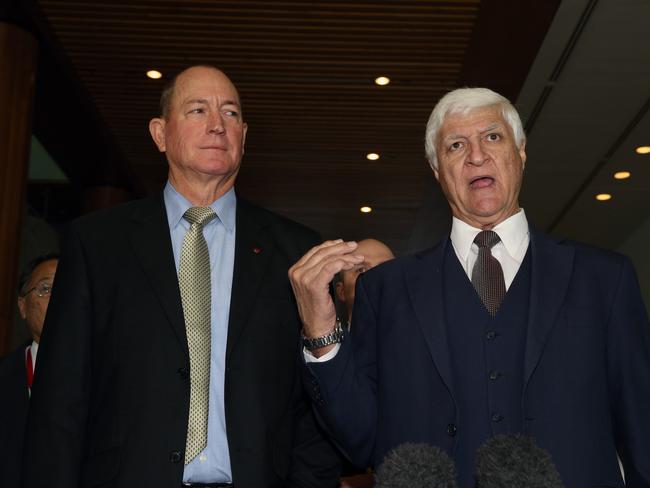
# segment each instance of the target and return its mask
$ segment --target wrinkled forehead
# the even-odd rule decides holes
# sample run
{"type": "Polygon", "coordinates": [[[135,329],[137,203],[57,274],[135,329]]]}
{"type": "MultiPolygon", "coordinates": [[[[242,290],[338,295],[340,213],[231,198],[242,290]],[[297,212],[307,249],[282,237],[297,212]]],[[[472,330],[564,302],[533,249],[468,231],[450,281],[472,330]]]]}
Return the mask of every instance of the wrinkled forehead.
{"type": "Polygon", "coordinates": [[[172,100],[172,106],[178,106],[190,99],[205,99],[216,98],[222,100],[226,100],[239,105],[240,101],[238,92],[236,88],[229,78],[222,72],[213,68],[203,67],[195,67],[187,70],[179,75],[175,84],[172,100]]]}
{"type": "Polygon", "coordinates": [[[438,135],[438,141],[448,137],[466,132],[480,132],[497,128],[504,129],[512,133],[512,129],[499,106],[494,105],[475,108],[462,108],[447,112],[444,117],[438,135]]]}
{"type": "Polygon", "coordinates": [[[376,246],[363,248],[362,250],[362,246],[359,246],[356,252],[362,254],[366,257],[364,263],[372,265],[375,265],[385,261],[393,257],[392,253],[387,248],[376,246]]]}
{"type": "Polygon", "coordinates": [[[53,279],[55,271],[58,264],[58,260],[52,259],[41,263],[34,269],[30,276],[29,281],[35,283],[41,281],[45,279],[53,279]]]}

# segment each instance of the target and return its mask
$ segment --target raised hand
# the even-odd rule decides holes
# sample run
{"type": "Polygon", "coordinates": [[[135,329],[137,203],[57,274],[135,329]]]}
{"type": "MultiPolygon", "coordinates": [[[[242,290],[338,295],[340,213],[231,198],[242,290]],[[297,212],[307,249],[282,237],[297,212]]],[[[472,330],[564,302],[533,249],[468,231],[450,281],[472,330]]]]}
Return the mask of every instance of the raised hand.
{"type": "MultiPolygon", "coordinates": [[[[304,328],[305,336],[313,338],[322,336],[332,331],[335,327],[336,315],[335,307],[329,291],[329,286],[336,273],[353,268],[364,260],[363,256],[354,253],[357,247],[357,243],[352,241],[346,242],[339,240],[327,241],[311,249],[296,263],[289,270],[289,276],[292,287],[297,300],[298,309],[304,328]]],[[[317,351],[317,355],[322,355],[334,346],[329,346],[317,351]]]]}

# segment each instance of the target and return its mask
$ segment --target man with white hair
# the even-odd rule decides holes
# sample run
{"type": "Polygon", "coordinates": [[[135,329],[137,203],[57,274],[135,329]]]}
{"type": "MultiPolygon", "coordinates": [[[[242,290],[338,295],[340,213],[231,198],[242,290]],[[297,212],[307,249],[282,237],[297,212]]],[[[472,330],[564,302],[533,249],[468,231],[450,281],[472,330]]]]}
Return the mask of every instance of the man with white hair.
{"type": "Polygon", "coordinates": [[[440,447],[455,459],[461,488],[474,488],[474,453],[487,438],[506,433],[521,433],[534,437],[540,446],[549,451],[566,487],[623,486],[616,453],[623,462],[627,487],[650,487],[650,326],[631,263],[621,255],[546,236],[530,225],[518,200],[526,161],[525,136],[518,114],[508,100],[486,88],[452,90],[433,109],[426,131],[426,154],[454,214],[451,234],[430,250],[394,260],[358,278],[351,334],[342,332],[326,288],[334,273],[357,266],[364,258],[354,242],[329,241],[312,249],[291,268],[290,275],[304,326],[303,334],[306,384],[318,411],[337,441],[359,465],[378,465],[390,449],[407,442],[423,442],[440,447]]]}

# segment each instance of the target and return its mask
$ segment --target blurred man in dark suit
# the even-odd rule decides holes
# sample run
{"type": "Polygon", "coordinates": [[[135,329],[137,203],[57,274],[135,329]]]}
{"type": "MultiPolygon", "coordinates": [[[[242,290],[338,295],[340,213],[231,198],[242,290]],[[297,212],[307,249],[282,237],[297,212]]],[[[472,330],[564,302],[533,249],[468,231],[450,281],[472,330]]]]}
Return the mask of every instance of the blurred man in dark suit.
{"type": "MultiPolygon", "coordinates": [[[[357,252],[364,255],[364,262],[348,270],[342,270],[339,274],[335,287],[336,297],[347,325],[348,331],[351,324],[352,312],[354,303],[356,282],[358,277],[365,272],[382,263],[394,258],[392,250],[384,243],[376,239],[368,238],[358,242],[357,252]]],[[[341,480],[341,488],[364,488],[373,486],[374,482],[373,475],[366,470],[353,466],[346,459],[343,464],[343,476],[341,480]]]]}
{"type": "Polygon", "coordinates": [[[286,273],[292,261],[317,241],[315,232],[236,197],[234,185],[240,166],[247,130],[237,89],[225,74],[212,66],[192,66],[171,80],[161,96],[161,115],[150,121],[150,133],[159,150],[165,153],[169,167],[167,183],[162,193],[75,221],[68,231],[43,339],[27,431],[23,475],[24,488],[135,487],[177,488],[182,486],[255,488],[290,487],[333,487],[336,482],[340,463],[318,430],[300,384],[296,354],[300,324],[286,273]]]}
{"type": "Polygon", "coordinates": [[[361,274],[374,267],[395,257],[392,251],[387,245],[380,241],[375,239],[369,238],[358,242],[357,253],[364,255],[364,262],[348,270],[342,270],[339,274],[339,279],[336,283],[335,287],[337,299],[345,310],[345,319],[349,322],[351,321],[355,295],[355,288],[357,279],[361,274]]]}
{"type": "Polygon", "coordinates": [[[58,263],[58,254],[50,253],[31,260],[20,275],[17,303],[21,317],[25,322],[32,340],[20,346],[11,354],[0,360],[0,436],[0,450],[3,454],[0,458],[0,486],[4,488],[18,487],[20,470],[20,464],[24,433],[34,372],[42,329],[49,302],[52,286],[58,263]]]}

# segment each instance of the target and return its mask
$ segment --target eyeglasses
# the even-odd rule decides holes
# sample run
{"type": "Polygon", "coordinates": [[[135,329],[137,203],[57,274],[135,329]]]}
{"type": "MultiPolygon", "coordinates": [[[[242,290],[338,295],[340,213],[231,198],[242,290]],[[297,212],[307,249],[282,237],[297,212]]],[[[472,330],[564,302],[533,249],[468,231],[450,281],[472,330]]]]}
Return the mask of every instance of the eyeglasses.
{"type": "Polygon", "coordinates": [[[26,291],[22,296],[25,297],[35,290],[38,297],[42,297],[50,295],[52,288],[52,283],[42,282],[32,288],[26,291]]]}

